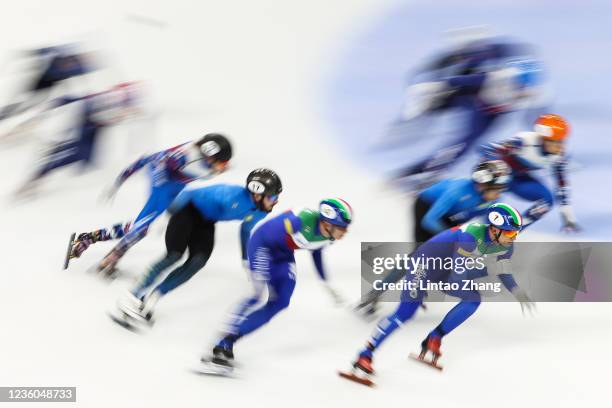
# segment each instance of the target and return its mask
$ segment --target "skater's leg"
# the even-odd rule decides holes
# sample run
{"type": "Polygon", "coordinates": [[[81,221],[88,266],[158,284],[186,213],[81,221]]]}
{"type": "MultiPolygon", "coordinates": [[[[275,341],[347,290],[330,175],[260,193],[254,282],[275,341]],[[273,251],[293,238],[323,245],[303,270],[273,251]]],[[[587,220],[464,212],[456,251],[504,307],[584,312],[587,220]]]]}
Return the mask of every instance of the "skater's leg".
{"type": "Polygon", "coordinates": [[[192,211],[192,230],[188,241],[189,257],[185,263],[173,271],[157,286],[156,291],[163,295],[179,286],[191,278],[196,273],[205,266],[212,253],[214,246],[215,223],[204,219],[201,216],[197,211],[192,211]]]}
{"type": "Polygon", "coordinates": [[[204,254],[199,253],[194,256],[190,256],[182,265],[172,271],[154,290],[158,291],[162,296],[173,290],[187,281],[201,269],[204,267],[208,259],[208,257],[204,254]]]}
{"type": "Polygon", "coordinates": [[[123,224],[116,224],[108,228],[103,228],[84,233],[80,233],[74,242],[71,251],[70,258],[79,258],[93,243],[123,238],[122,237],[130,230],[132,223],[128,222],[123,224]]]}
{"type": "Polygon", "coordinates": [[[166,248],[167,252],[166,256],[151,266],[147,273],[141,279],[136,286],[132,289],[132,293],[140,298],[147,290],[158,278],[164,271],[180,259],[187,248],[194,223],[194,211],[198,211],[190,205],[188,205],[171,216],[166,230],[165,239],[166,248]]]}
{"type": "Polygon", "coordinates": [[[384,341],[390,335],[405,322],[411,318],[417,310],[421,303],[421,299],[414,301],[402,301],[394,313],[382,319],[377,325],[376,329],[367,343],[366,347],[360,352],[360,356],[364,356],[371,357],[375,349],[379,347],[384,341]]]}
{"type": "Polygon", "coordinates": [[[232,316],[227,325],[226,332],[233,336],[237,336],[239,327],[250,313],[254,310],[255,306],[262,301],[264,292],[271,278],[272,256],[272,251],[265,243],[265,234],[260,231],[250,237],[247,248],[247,257],[249,261],[249,265],[250,279],[253,285],[253,294],[241,302],[233,311],[232,316]]]}
{"type": "Polygon", "coordinates": [[[466,109],[468,113],[466,128],[462,135],[445,147],[440,149],[434,154],[418,163],[403,170],[399,175],[401,177],[409,177],[419,174],[440,172],[455,162],[467,152],[474,144],[490,127],[500,115],[498,114],[485,112],[481,110],[472,97],[465,97],[463,98],[458,98],[455,107],[460,107],[466,109]]]}
{"type": "Polygon", "coordinates": [[[134,296],[141,299],[146,293],[148,289],[158,278],[165,270],[177,262],[182,257],[182,253],[176,252],[169,252],[161,259],[150,267],[146,273],[139,280],[131,291],[134,296]]]}
{"type": "Polygon", "coordinates": [[[72,141],[68,142],[58,144],[45,156],[28,182],[31,183],[39,180],[46,176],[51,172],[80,160],[80,156],[77,154],[78,150],[76,143],[72,141]]]}
{"type": "MultiPolygon", "coordinates": [[[[425,242],[435,235],[421,226],[420,222],[423,218],[431,206],[432,205],[419,197],[415,201],[413,207],[414,241],[416,243],[421,244],[425,242]]],[[[384,290],[377,290],[373,289],[365,295],[362,302],[356,307],[359,309],[365,308],[369,305],[375,305],[379,299],[385,292],[384,290]]],[[[405,275],[405,271],[395,269],[386,276],[383,281],[383,285],[389,283],[396,283],[405,275]]]]}
{"type": "MultiPolygon", "coordinates": [[[[363,296],[362,301],[357,308],[362,308],[370,304],[377,302],[382,295],[387,291],[383,290],[371,289],[367,294],[363,296]]],[[[386,287],[390,283],[396,283],[405,275],[405,271],[394,269],[384,278],[382,282],[382,286],[386,287]]]]}
{"type": "Polygon", "coordinates": [[[523,175],[514,178],[509,187],[509,191],[521,198],[525,200],[533,202],[533,205],[523,212],[523,229],[532,224],[549,212],[553,205],[554,199],[552,194],[548,188],[542,183],[533,177],[527,175],[523,175]]]}
{"type": "Polygon", "coordinates": [[[295,279],[291,277],[287,276],[282,278],[272,279],[269,283],[269,298],[267,303],[260,308],[252,312],[245,316],[241,323],[237,325],[237,336],[242,337],[258,329],[270,321],[278,313],[288,307],[293,292],[295,287],[295,279]]]}
{"type": "Polygon", "coordinates": [[[463,300],[450,310],[439,325],[434,330],[429,333],[429,336],[443,337],[448,334],[468,319],[471,315],[475,313],[480,304],[480,301],[468,300],[463,300]]]}
{"type": "Polygon", "coordinates": [[[132,247],[146,236],[151,225],[167,208],[179,192],[175,189],[163,186],[153,188],[149,198],[130,229],[122,238],[119,242],[109,253],[100,264],[100,268],[104,268],[108,266],[116,264],[121,257],[132,247]]]}
{"type": "Polygon", "coordinates": [[[241,304],[234,315],[229,325],[229,336],[225,336],[219,341],[218,346],[230,348],[236,339],[248,334],[264,325],[279,312],[288,306],[295,286],[295,264],[293,259],[279,262],[274,262],[271,249],[263,245],[259,245],[263,239],[261,233],[251,237],[248,250],[248,254],[255,290],[255,294],[241,304]],[[268,302],[258,309],[252,310],[258,302],[266,285],[268,289],[268,302]]]}

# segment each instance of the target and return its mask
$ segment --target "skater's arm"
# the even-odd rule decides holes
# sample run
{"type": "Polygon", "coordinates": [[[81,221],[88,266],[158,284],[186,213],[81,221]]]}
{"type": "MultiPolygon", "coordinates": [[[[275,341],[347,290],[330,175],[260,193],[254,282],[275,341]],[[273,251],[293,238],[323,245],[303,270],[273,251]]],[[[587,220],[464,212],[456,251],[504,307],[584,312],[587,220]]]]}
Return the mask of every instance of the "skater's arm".
{"type": "Polygon", "coordinates": [[[522,140],[517,137],[500,142],[494,142],[483,145],[478,149],[484,160],[503,160],[517,150],[522,146],[522,140]]]}
{"type": "Polygon", "coordinates": [[[516,282],[511,271],[511,266],[509,256],[511,256],[512,250],[511,250],[509,255],[505,254],[502,260],[498,262],[499,270],[498,277],[502,283],[506,288],[520,304],[523,314],[527,311],[532,313],[535,309],[535,304],[521,287],[516,282]]]}
{"type": "Polygon", "coordinates": [[[152,154],[154,155],[143,156],[134,162],[129,166],[123,170],[115,180],[115,188],[119,188],[125,181],[135,173],[151,162],[156,158],[157,154],[152,154]]]}
{"type": "Polygon", "coordinates": [[[326,275],[323,263],[322,255],[322,251],[323,250],[319,249],[318,250],[312,251],[312,256],[316,271],[321,279],[321,280],[326,281],[326,275]]]}
{"type": "Polygon", "coordinates": [[[511,258],[513,254],[513,245],[507,252],[497,257],[497,261],[495,265],[494,271],[497,276],[507,290],[512,293],[519,286],[516,282],[512,273],[511,258]]]}
{"type": "Polygon", "coordinates": [[[451,209],[456,202],[459,196],[457,193],[456,189],[451,188],[436,199],[425,215],[422,220],[415,220],[416,222],[420,222],[423,227],[430,232],[435,234],[444,230],[448,227],[442,220],[444,217],[451,209]]]}
{"type": "Polygon", "coordinates": [[[247,247],[251,232],[254,226],[268,214],[260,211],[257,211],[246,216],[241,224],[240,233],[241,252],[243,261],[247,261],[247,247]]]}

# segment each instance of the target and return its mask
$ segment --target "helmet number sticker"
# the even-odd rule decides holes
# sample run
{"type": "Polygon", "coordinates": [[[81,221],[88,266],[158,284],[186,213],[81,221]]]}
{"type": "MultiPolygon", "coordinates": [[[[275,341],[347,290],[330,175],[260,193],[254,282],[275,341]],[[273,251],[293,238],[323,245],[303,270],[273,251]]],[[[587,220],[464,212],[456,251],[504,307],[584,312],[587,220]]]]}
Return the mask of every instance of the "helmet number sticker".
{"type": "Polygon", "coordinates": [[[491,223],[496,226],[500,226],[504,224],[504,219],[502,215],[498,212],[493,211],[489,213],[488,218],[491,223]]]}
{"type": "Polygon", "coordinates": [[[322,204],[320,207],[320,212],[325,218],[332,219],[336,219],[337,215],[337,214],[334,208],[327,204],[322,204]]]}
{"type": "Polygon", "coordinates": [[[201,146],[201,150],[204,155],[208,157],[214,156],[220,152],[220,147],[216,142],[212,141],[208,141],[201,146]]]}
{"type": "Polygon", "coordinates": [[[247,187],[249,191],[255,194],[263,194],[265,191],[265,186],[261,182],[254,180],[253,180],[249,182],[247,187]]]}

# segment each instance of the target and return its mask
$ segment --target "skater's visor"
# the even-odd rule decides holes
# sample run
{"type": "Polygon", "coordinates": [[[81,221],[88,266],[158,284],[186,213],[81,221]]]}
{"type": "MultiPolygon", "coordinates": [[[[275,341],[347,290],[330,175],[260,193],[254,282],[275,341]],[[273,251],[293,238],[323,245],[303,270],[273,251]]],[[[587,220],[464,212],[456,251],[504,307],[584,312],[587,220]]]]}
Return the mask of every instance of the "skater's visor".
{"type": "Polygon", "coordinates": [[[501,234],[509,238],[512,238],[517,236],[519,232],[518,230],[502,230],[501,234]]]}
{"type": "Polygon", "coordinates": [[[227,161],[217,161],[216,164],[217,168],[221,170],[225,170],[228,166],[229,164],[229,160],[227,161]]]}

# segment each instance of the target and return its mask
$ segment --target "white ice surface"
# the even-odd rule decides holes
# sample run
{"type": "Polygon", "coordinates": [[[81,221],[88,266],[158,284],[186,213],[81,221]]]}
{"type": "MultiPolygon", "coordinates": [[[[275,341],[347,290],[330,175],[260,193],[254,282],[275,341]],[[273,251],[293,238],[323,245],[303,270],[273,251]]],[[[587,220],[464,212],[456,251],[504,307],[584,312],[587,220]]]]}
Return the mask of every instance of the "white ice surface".
{"type": "MultiPolygon", "coordinates": [[[[229,310],[249,288],[240,266],[237,222],[218,225],[215,252],[205,269],[159,303],[156,326],[143,336],[128,332],[113,324],[106,314],[129,282],[125,279],[107,285],[85,271],[111,248],[104,244],[93,247],[67,271],[60,270],[67,238],[73,230],[89,229],[132,217],[144,202],[146,178],[137,175],[124,186],[112,207],[97,202],[99,192],[135,154],[134,149],[126,153],[126,133],[117,129],[102,146],[112,153],[98,170],[75,177],[77,169],[67,169],[46,182],[37,201],[14,203],[9,195],[26,176],[35,146],[27,143],[7,146],[0,151],[0,172],[2,176],[0,321],[3,327],[0,343],[0,386],[78,386],[78,407],[316,406],[365,406],[429,404],[435,406],[565,406],[605,404],[608,362],[612,362],[610,304],[540,304],[536,318],[524,319],[517,304],[483,304],[477,314],[445,341],[442,374],[408,361],[407,356],[452,305],[436,303],[388,340],[377,355],[378,389],[372,390],[339,379],[335,370],[346,368],[375,326],[333,305],[320,287],[307,254],[298,254],[298,284],[290,307],[263,329],[240,341],[234,350],[242,367],[239,380],[199,377],[188,372],[202,352],[209,349],[229,310]]],[[[317,116],[318,80],[339,43],[390,6],[378,1],[355,0],[336,2],[163,2],[14,1],[2,12],[1,36],[15,41],[15,48],[36,45],[96,28],[129,79],[150,79],[162,112],[156,133],[142,150],[152,150],[193,138],[207,131],[222,130],[232,136],[237,151],[232,170],[216,181],[240,183],[252,167],[267,166],[279,171],[285,187],[278,210],[313,205],[323,196],[340,195],[355,207],[355,222],[346,240],[327,250],[326,261],[334,283],[350,300],[359,297],[359,241],[398,241],[406,238],[409,222],[406,200],[381,190],[380,182],[336,152],[331,128],[317,116]],[[164,28],[124,19],[126,14],[141,14],[166,22],[164,28]]],[[[121,265],[132,277],[140,273],[164,251],[162,219],[147,238],[131,251],[121,265]]]]}

